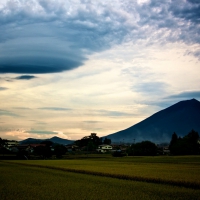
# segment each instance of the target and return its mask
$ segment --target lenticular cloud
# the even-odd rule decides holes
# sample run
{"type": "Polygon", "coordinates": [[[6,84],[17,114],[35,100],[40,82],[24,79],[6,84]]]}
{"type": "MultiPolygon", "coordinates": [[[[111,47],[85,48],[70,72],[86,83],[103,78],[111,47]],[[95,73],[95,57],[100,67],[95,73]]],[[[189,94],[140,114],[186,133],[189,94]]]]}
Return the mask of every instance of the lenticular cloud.
{"type": "MultiPolygon", "coordinates": [[[[114,3],[103,0],[98,2],[94,1],[74,0],[69,1],[59,0],[34,0],[26,1],[22,0],[14,1],[9,1],[5,0],[0,2],[0,73],[30,73],[34,74],[43,73],[51,73],[62,72],[68,70],[72,70],[84,64],[84,62],[92,53],[106,50],[117,44],[126,42],[135,43],[143,42],[150,46],[152,42],[160,44],[171,42],[178,42],[190,44],[200,44],[200,39],[199,35],[200,29],[199,23],[200,17],[199,13],[200,5],[198,1],[191,0],[185,1],[179,1],[179,4],[165,0],[161,2],[155,0],[149,1],[136,1],[124,0],[126,1],[116,0],[114,3]]],[[[192,52],[194,56],[199,56],[197,52],[192,52]]]]}

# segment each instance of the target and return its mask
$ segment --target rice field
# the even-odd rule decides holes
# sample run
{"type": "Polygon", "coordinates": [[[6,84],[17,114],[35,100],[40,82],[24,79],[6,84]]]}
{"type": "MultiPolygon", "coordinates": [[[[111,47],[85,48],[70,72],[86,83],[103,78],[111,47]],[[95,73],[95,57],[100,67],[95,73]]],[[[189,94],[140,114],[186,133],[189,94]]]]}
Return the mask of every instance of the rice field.
{"type": "Polygon", "coordinates": [[[40,160],[18,161],[9,161],[16,163],[33,165],[37,165],[50,168],[55,168],[62,169],[66,171],[73,171],[85,173],[92,173],[98,175],[98,173],[101,175],[111,175],[120,177],[132,177],[136,179],[138,178],[149,179],[155,182],[157,180],[159,181],[185,183],[191,184],[195,184],[200,187],[200,175],[199,171],[200,167],[200,156],[191,156],[169,157],[163,157],[159,156],[157,157],[133,157],[115,158],[111,157],[103,158],[79,159],[59,160],[40,160]]]}
{"type": "Polygon", "coordinates": [[[104,158],[92,158],[88,159],[84,158],[64,160],[37,160],[15,161],[0,161],[0,199],[75,199],[200,199],[200,175],[199,171],[200,167],[200,156],[186,156],[184,157],[136,157],[114,158],[110,157],[104,158]]]}

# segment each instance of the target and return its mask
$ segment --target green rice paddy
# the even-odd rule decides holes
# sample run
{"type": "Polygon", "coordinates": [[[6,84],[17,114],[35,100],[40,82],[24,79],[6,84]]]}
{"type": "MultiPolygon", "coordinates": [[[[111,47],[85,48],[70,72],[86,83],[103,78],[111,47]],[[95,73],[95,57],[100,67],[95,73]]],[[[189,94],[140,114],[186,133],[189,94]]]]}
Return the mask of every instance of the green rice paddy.
{"type": "Polygon", "coordinates": [[[59,160],[48,160],[0,161],[0,199],[74,199],[161,199],[200,199],[200,156],[164,157],[134,157],[114,158],[109,156],[100,158],[83,158],[59,160]]]}

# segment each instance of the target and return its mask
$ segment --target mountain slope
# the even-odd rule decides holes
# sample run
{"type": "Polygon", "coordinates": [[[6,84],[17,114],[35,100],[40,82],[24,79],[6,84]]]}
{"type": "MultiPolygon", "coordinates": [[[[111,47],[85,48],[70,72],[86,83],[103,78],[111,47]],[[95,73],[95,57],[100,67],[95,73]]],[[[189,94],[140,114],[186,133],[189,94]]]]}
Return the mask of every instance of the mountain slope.
{"type": "Polygon", "coordinates": [[[53,142],[54,143],[62,144],[65,145],[73,143],[74,141],[60,138],[56,136],[53,137],[49,139],[49,140],[53,142]]]}
{"type": "Polygon", "coordinates": [[[190,100],[182,101],[171,106],[154,114],[146,119],[126,129],[110,135],[106,136],[114,142],[128,142],[132,143],[134,140],[137,142],[145,140],[150,140],[154,142],[169,142],[173,133],[176,132],[178,136],[184,136],[193,129],[200,134],[200,102],[195,99],[190,100]]]}
{"type": "Polygon", "coordinates": [[[28,138],[19,142],[21,143],[19,144],[38,144],[42,142],[43,141],[45,140],[32,138],[28,138]]]}
{"type": "Polygon", "coordinates": [[[75,141],[60,138],[56,136],[53,137],[49,139],[42,139],[28,138],[24,140],[20,141],[20,144],[38,144],[42,142],[42,141],[49,140],[54,143],[62,144],[65,145],[73,143],[75,141]]]}

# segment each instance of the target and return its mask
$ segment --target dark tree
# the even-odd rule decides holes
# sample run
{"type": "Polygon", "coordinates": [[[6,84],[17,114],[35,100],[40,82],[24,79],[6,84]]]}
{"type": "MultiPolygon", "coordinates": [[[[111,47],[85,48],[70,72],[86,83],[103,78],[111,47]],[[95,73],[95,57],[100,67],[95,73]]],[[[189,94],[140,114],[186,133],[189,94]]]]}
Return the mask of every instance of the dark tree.
{"type": "Polygon", "coordinates": [[[41,156],[44,160],[46,158],[50,158],[52,155],[51,147],[45,146],[38,146],[34,148],[34,152],[35,154],[41,156]]]}
{"type": "Polygon", "coordinates": [[[197,132],[192,129],[191,132],[189,132],[187,136],[184,137],[190,142],[194,144],[198,142],[199,136],[198,132],[197,132]]]}
{"type": "Polygon", "coordinates": [[[157,147],[155,144],[149,141],[144,141],[139,143],[138,143],[131,145],[131,146],[127,151],[128,155],[141,156],[153,156],[157,155],[158,148],[157,147]]]}
{"type": "Polygon", "coordinates": [[[3,145],[4,143],[1,137],[0,139],[0,145],[3,145]]]}
{"type": "Polygon", "coordinates": [[[28,160],[30,156],[29,157],[29,152],[23,149],[23,150],[18,151],[16,155],[17,157],[17,159],[24,160],[28,160]]]}
{"type": "Polygon", "coordinates": [[[57,158],[61,158],[63,154],[64,155],[67,151],[67,150],[65,146],[64,145],[56,144],[54,147],[54,152],[57,158]]]}
{"type": "Polygon", "coordinates": [[[10,154],[11,152],[6,148],[2,146],[2,148],[0,145],[0,154],[3,154],[3,156],[6,154],[10,154]]]}
{"type": "Polygon", "coordinates": [[[178,140],[178,137],[176,133],[175,132],[172,134],[172,138],[170,144],[171,145],[175,144],[178,140]]]}
{"type": "Polygon", "coordinates": [[[198,141],[199,137],[198,132],[197,132],[193,130],[192,131],[187,134],[187,135],[182,138],[179,137],[179,138],[174,139],[173,135],[172,134],[172,139],[170,143],[169,150],[170,148],[170,153],[173,155],[196,155],[200,153],[199,150],[199,145],[198,141]]]}
{"type": "Polygon", "coordinates": [[[87,148],[87,151],[92,151],[96,149],[97,148],[95,144],[91,141],[89,141],[86,148],[87,148]]]}
{"type": "Polygon", "coordinates": [[[80,140],[75,141],[75,144],[80,147],[85,147],[85,150],[87,150],[91,151],[96,149],[98,145],[102,144],[102,139],[97,136],[96,133],[91,133],[91,135],[90,136],[86,136],[84,137],[80,140]]]}
{"type": "Polygon", "coordinates": [[[122,152],[119,150],[115,151],[112,153],[113,158],[114,157],[122,157],[126,156],[126,153],[122,152]]]}
{"type": "Polygon", "coordinates": [[[8,140],[0,138],[0,146],[2,146],[6,145],[8,140]]]}
{"type": "Polygon", "coordinates": [[[111,139],[109,139],[105,137],[103,143],[103,144],[107,144],[110,145],[111,143],[111,139]]]}
{"type": "Polygon", "coordinates": [[[51,147],[53,144],[53,142],[49,140],[45,140],[43,141],[39,144],[44,144],[48,147],[51,147]]]}
{"type": "Polygon", "coordinates": [[[187,143],[187,154],[192,155],[200,154],[199,153],[199,144],[198,142],[199,136],[198,132],[197,132],[193,130],[192,130],[183,138],[187,143]]]}
{"type": "Polygon", "coordinates": [[[181,138],[178,138],[177,134],[174,132],[172,135],[172,136],[169,147],[170,151],[172,154],[176,154],[178,150],[178,148],[179,148],[177,144],[179,143],[177,142],[181,140],[181,138]]]}

